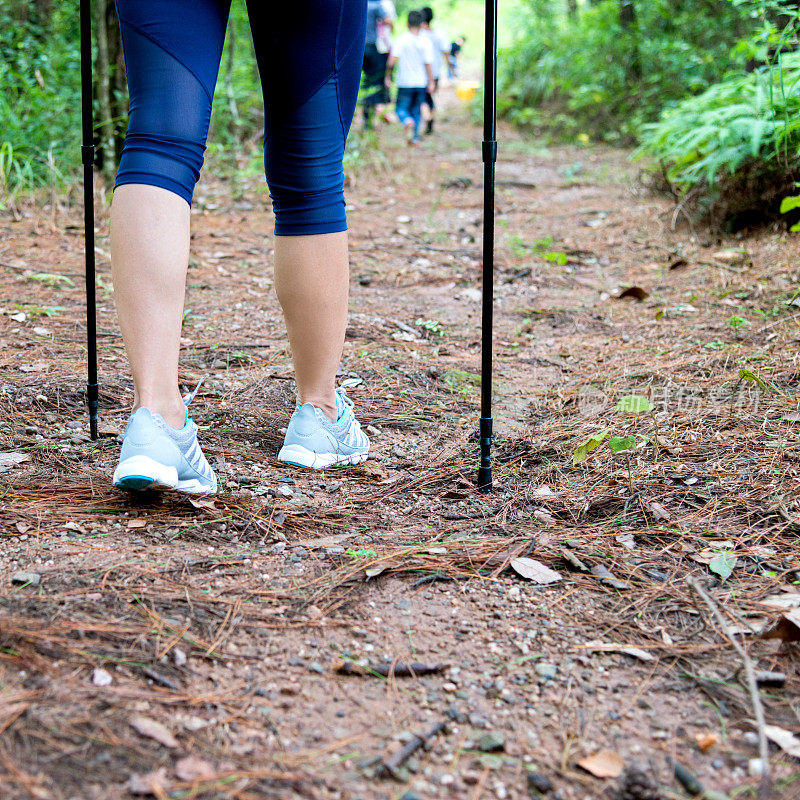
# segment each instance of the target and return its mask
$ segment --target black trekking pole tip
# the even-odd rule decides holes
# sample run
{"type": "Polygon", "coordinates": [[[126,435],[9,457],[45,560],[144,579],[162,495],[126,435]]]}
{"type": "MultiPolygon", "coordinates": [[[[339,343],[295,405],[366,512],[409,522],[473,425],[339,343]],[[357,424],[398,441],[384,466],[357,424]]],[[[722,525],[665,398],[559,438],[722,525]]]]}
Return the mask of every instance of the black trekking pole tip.
{"type": "Polygon", "coordinates": [[[89,412],[90,434],[91,440],[97,440],[99,436],[99,387],[97,383],[89,383],[87,386],[87,404],[89,412]]]}
{"type": "Polygon", "coordinates": [[[491,417],[481,417],[479,421],[479,442],[480,454],[477,485],[479,491],[483,493],[491,493],[493,481],[492,476],[491,451],[493,428],[493,421],[491,417]]]}

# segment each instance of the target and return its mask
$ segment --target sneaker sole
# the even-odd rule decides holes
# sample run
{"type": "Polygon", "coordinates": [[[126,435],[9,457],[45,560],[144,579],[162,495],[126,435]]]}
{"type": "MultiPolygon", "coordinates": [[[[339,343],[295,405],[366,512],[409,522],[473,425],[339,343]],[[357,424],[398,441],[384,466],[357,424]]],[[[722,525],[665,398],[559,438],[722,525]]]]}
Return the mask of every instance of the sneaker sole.
{"type": "Polygon", "coordinates": [[[176,468],[164,465],[146,456],[139,455],[131,457],[119,463],[113,475],[112,482],[115,487],[127,491],[166,490],[173,490],[196,494],[213,494],[216,490],[205,485],[197,479],[179,480],[176,468]]]}
{"type": "Polygon", "coordinates": [[[359,464],[368,458],[368,452],[354,453],[349,455],[330,453],[316,453],[298,445],[284,445],[278,455],[278,461],[302,468],[320,470],[335,467],[341,467],[359,464]]]}

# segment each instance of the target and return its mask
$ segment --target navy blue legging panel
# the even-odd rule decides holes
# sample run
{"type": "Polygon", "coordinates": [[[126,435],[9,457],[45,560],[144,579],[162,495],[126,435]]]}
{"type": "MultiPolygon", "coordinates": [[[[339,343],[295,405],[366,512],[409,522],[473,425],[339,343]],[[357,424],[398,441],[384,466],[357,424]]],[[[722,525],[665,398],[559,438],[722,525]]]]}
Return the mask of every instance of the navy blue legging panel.
{"type": "MultiPolygon", "coordinates": [[[[299,235],[345,231],[342,160],[345,142],[356,104],[365,36],[366,0],[292,0],[281,5],[248,0],[248,11],[263,89],[265,110],[265,167],[276,216],[276,235],[299,235]]],[[[231,0],[117,0],[130,95],[129,125],[115,186],[134,183],[159,186],[177,194],[190,203],[202,165],[214,91],[231,0]]]]}

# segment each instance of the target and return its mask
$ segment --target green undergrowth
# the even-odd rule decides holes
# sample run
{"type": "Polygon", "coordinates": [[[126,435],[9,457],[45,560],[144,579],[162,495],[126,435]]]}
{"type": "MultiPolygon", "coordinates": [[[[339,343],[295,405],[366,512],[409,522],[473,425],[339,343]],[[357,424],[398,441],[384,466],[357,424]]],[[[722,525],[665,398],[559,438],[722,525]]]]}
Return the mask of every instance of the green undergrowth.
{"type": "Polygon", "coordinates": [[[749,74],[736,75],[710,87],[699,96],[688,99],[664,113],[659,121],[646,127],[638,154],[654,159],[671,192],[694,214],[739,228],[750,219],[779,213],[781,201],[793,188],[800,172],[800,53],[790,53],[782,56],[778,65],[763,67],[749,74]]]}

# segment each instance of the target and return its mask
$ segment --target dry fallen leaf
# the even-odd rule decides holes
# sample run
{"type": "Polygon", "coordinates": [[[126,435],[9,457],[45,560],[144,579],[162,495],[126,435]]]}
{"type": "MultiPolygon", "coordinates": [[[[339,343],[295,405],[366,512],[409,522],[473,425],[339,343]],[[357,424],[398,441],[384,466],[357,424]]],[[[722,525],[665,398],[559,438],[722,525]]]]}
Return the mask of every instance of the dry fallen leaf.
{"type": "Polygon", "coordinates": [[[796,758],[800,759],[800,738],[792,732],[775,725],[765,725],[764,730],[766,737],[776,744],[786,753],[796,758]]]}
{"type": "Polygon", "coordinates": [[[169,748],[173,748],[178,746],[178,742],[169,730],[162,724],[149,718],[142,716],[137,716],[130,719],[130,724],[136,731],[142,735],[153,739],[169,748]]]}
{"type": "Polygon", "coordinates": [[[603,642],[599,640],[594,640],[586,643],[583,647],[588,650],[603,652],[619,652],[639,659],[643,661],[654,661],[655,657],[645,650],[634,646],[628,646],[621,644],[603,642]]]}
{"type": "Polygon", "coordinates": [[[560,574],[534,559],[526,557],[519,557],[511,560],[510,565],[513,570],[525,579],[534,581],[535,583],[544,585],[554,583],[561,580],[560,574]]]}
{"type": "Polygon", "coordinates": [[[712,254],[711,258],[716,261],[733,266],[750,266],[752,263],[749,255],[746,250],[732,248],[718,251],[712,254]]]}
{"type": "Polygon", "coordinates": [[[632,298],[638,301],[642,301],[651,295],[646,290],[638,286],[632,286],[625,289],[617,295],[618,299],[632,298]]]}
{"type": "Polygon", "coordinates": [[[591,574],[599,578],[605,583],[617,589],[623,590],[629,588],[629,585],[623,581],[619,580],[608,568],[601,564],[596,564],[590,569],[591,574]]]}
{"type": "Polygon", "coordinates": [[[187,756],[177,761],[175,765],[175,772],[178,778],[183,781],[194,781],[200,779],[206,779],[213,778],[215,774],[215,770],[207,761],[195,756],[187,756]]]}
{"type": "Polygon", "coordinates": [[[146,527],[147,523],[147,519],[131,519],[127,524],[127,528],[130,529],[142,528],[146,527]]]}
{"type": "Polygon", "coordinates": [[[662,504],[654,500],[645,500],[644,504],[657,520],[662,520],[667,521],[671,519],[672,515],[662,504]]]}
{"type": "Polygon", "coordinates": [[[606,750],[601,750],[578,761],[577,765],[594,776],[600,778],[616,778],[621,774],[624,767],[624,762],[621,756],[612,751],[606,750]]]}
{"type": "Polygon", "coordinates": [[[210,511],[215,511],[216,509],[214,498],[208,497],[197,497],[187,496],[187,498],[193,507],[210,511]]]}
{"type": "Polygon", "coordinates": [[[168,784],[166,768],[162,767],[154,771],[144,774],[132,774],[125,788],[132,794],[139,795],[146,795],[163,796],[164,791],[168,784]]]}
{"type": "Polygon", "coordinates": [[[800,593],[789,592],[785,592],[780,594],[769,595],[758,602],[762,605],[768,606],[772,608],[785,609],[797,608],[800,607],[800,593]]]}
{"type": "Polygon", "coordinates": [[[8,472],[8,471],[31,458],[28,454],[20,452],[8,452],[4,453],[0,453],[0,473],[8,472]]]}
{"type": "Polygon", "coordinates": [[[760,638],[769,639],[778,639],[789,642],[800,641],[800,609],[796,608],[783,612],[774,624],[769,627],[760,634],[760,638]]]}

